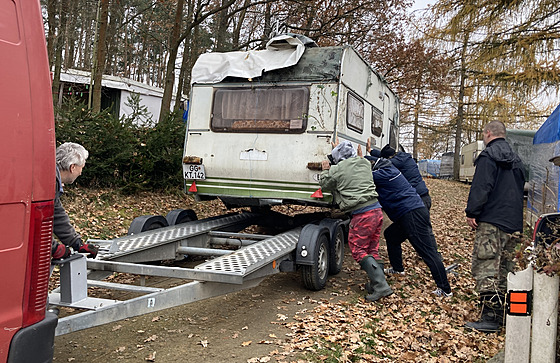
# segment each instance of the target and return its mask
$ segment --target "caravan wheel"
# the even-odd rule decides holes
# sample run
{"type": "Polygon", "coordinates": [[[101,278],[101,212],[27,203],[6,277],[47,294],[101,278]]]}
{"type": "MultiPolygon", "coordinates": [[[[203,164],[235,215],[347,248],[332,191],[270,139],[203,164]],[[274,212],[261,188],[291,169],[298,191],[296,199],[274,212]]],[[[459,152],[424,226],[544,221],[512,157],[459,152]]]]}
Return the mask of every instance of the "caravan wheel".
{"type": "Polygon", "coordinates": [[[302,275],[304,286],[311,290],[317,291],[322,289],[325,287],[328,276],[329,256],[329,243],[327,234],[321,233],[316,241],[316,245],[314,250],[313,263],[312,265],[302,265],[302,275]]]}

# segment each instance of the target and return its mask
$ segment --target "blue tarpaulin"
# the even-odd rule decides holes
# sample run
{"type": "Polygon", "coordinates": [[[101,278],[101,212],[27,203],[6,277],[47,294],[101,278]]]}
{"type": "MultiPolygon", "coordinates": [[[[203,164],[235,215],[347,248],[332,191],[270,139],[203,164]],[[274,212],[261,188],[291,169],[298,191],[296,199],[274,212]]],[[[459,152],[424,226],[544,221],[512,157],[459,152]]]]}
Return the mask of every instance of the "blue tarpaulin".
{"type": "Polygon", "coordinates": [[[547,119],[539,129],[536,133],[533,140],[533,144],[537,144],[550,143],[560,140],[560,104],[547,119]]]}
{"type": "Polygon", "coordinates": [[[557,212],[560,211],[560,168],[549,161],[552,157],[560,155],[560,105],[554,111],[547,119],[535,134],[532,147],[529,165],[530,165],[527,206],[528,210],[527,219],[528,224],[532,225],[541,214],[557,212]]]}

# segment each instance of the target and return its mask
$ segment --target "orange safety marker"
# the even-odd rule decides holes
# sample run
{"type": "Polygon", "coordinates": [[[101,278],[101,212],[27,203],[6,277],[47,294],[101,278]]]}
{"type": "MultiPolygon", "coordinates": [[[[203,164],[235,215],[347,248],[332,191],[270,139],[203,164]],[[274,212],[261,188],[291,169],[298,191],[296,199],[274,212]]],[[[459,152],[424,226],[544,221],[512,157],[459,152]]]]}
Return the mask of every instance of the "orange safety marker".
{"type": "Polygon", "coordinates": [[[318,190],[314,192],[311,196],[313,198],[323,198],[323,194],[321,188],[318,189],[318,190]]]}
{"type": "Polygon", "coordinates": [[[506,300],[507,304],[507,313],[510,315],[527,316],[531,315],[532,291],[508,291],[506,300]]]}
{"type": "Polygon", "coordinates": [[[187,190],[190,192],[197,192],[197,188],[196,183],[194,180],[193,182],[189,189],[187,190]]]}

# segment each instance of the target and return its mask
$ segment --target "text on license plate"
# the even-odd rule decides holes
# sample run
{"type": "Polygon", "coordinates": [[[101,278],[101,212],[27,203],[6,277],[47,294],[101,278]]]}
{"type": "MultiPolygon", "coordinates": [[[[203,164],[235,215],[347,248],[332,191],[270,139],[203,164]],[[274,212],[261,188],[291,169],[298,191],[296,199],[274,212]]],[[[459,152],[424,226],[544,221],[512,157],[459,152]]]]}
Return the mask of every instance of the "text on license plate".
{"type": "Polygon", "coordinates": [[[185,179],[196,180],[203,180],[206,178],[205,174],[205,170],[203,165],[191,164],[183,164],[183,168],[184,176],[185,179]]]}

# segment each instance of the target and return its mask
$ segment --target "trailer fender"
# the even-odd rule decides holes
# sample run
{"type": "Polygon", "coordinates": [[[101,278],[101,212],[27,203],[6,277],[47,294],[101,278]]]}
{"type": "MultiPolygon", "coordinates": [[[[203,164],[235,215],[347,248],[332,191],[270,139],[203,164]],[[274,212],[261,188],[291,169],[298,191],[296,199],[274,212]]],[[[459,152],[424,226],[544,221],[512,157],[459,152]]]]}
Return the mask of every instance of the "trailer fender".
{"type": "Polygon", "coordinates": [[[176,209],[171,211],[167,214],[165,218],[170,226],[171,226],[188,222],[198,220],[196,213],[191,209],[176,209]]]}
{"type": "Polygon", "coordinates": [[[295,259],[296,265],[305,265],[309,266],[314,264],[315,249],[317,248],[317,242],[322,234],[325,234],[330,241],[330,233],[328,227],[312,224],[306,224],[303,228],[299,236],[297,245],[296,250],[296,257],[295,259]]]}
{"type": "Polygon", "coordinates": [[[130,235],[169,226],[168,222],[163,216],[157,215],[145,215],[134,218],[128,230],[128,235],[130,235]]]}

